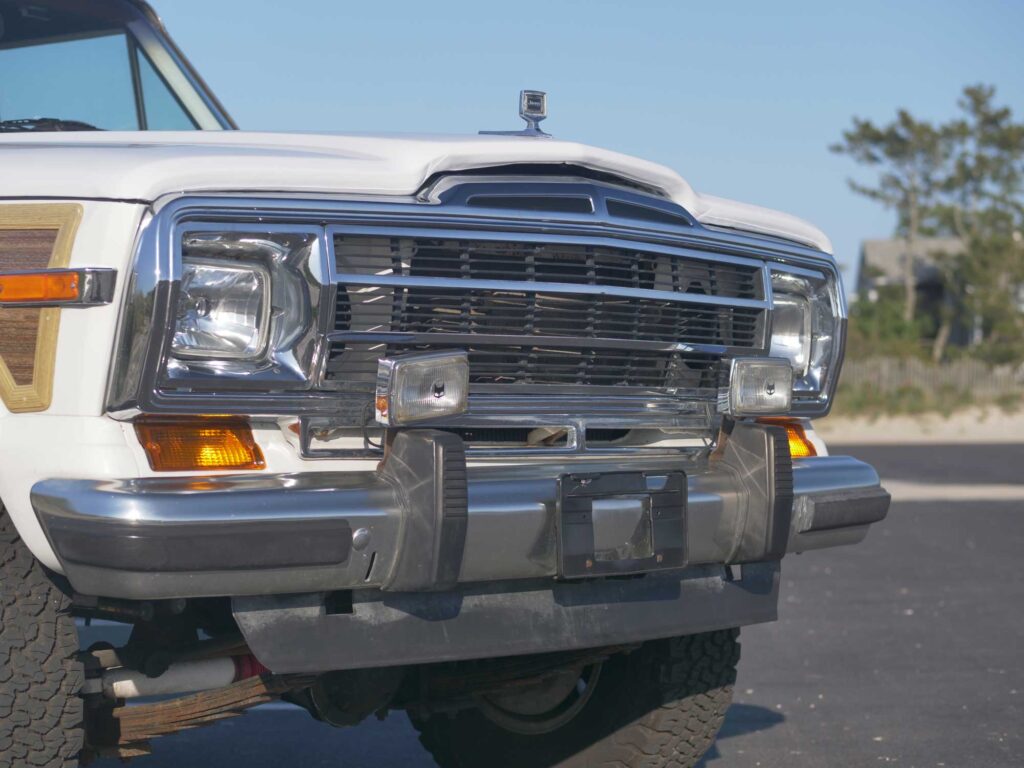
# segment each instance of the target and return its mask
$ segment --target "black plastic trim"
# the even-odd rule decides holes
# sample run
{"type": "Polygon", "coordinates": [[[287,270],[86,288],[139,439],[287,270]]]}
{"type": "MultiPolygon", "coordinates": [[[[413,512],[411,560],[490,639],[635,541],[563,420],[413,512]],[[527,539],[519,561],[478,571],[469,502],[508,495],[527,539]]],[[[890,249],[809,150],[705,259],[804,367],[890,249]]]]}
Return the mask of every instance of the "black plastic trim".
{"type": "Polygon", "coordinates": [[[769,539],[766,543],[765,555],[767,559],[781,558],[786,550],[790,534],[794,503],[794,487],[793,464],[787,433],[784,427],[772,426],[767,428],[767,432],[773,443],[774,475],[772,479],[773,495],[771,508],[772,516],[769,539]]]}
{"type": "Polygon", "coordinates": [[[379,474],[393,485],[402,498],[404,510],[402,528],[393,566],[381,588],[388,591],[413,591],[449,589],[457,583],[465,545],[468,516],[468,495],[465,450],[461,438],[453,433],[434,430],[399,431],[393,437],[379,474]]]}
{"type": "Polygon", "coordinates": [[[111,568],[142,573],[245,570],[342,565],[347,562],[351,551],[352,529],[345,519],[304,521],[300,526],[290,522],[208,523],[197,525],[159,525],[141,526],[128,523],[112,523],[100,529],[90,522],[56,517],[47,528],[63,562],[89,565],[101,563],[111,568]]]}
{"type": "Polygon", "coordinates": [[[886,518],[891,502],[891,495],[882,488],[809,496],[805,498],[806,511],[801,517],[799,528],[800,533],[823,531],[873,524],[886,518]]]}

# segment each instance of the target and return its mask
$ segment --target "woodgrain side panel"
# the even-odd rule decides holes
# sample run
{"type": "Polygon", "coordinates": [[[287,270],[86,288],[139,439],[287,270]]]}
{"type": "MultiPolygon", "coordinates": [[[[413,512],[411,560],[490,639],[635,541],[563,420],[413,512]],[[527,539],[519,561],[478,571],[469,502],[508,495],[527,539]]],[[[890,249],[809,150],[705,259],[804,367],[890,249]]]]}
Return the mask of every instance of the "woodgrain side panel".
{"type": "MultiPolygon", "coordinates": [[[[60,308],[30,309],[0,308],[0,398],[11,412],[44,411],[51,403],[60,308]]],[[[31,270],[68,267],[75,233],[82,216],[82,206],[75,204],[0,204],[0,271],[31,270]]]]}
{"type": "MultiPolygon", "coordinates": [[[[41,309],[25,309],[1,308],[0,313],[0,359],[5,363],[17,387],[32,385],[41,309]]],[[[0,271],[29,270],[47,269],[58,234],[58,229],[16,230],[0,230],[0,271]]]]}

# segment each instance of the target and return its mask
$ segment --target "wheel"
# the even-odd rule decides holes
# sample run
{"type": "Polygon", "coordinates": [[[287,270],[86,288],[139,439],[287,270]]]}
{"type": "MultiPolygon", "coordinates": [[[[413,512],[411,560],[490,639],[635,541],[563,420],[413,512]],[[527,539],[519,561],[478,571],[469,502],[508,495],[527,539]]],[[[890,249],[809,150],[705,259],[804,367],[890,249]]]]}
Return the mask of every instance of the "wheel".
{"type": "Polygon", "coordinates": [[[0,765],[40,768],[72,768],[77,765],[84,739],[83,704],[79,695],[84,677],[82,666],[76,659],[78,644],[76,627],[70,612],[70,600],[51,580],[20,539],[4,509],[0,505],[0,765]]]}
{"type": "Polygon", "coordinates": [[[536,685],[495,696],[477,698],[477,706],[454,714],[413,721],[422,742],[441,768],[598,768],[692,768],[712,745],[731,702],[739,655],[738,630],[732,629],[647,643],[633,653],[616,655],[602,664],[569,672],[536,685]]]}

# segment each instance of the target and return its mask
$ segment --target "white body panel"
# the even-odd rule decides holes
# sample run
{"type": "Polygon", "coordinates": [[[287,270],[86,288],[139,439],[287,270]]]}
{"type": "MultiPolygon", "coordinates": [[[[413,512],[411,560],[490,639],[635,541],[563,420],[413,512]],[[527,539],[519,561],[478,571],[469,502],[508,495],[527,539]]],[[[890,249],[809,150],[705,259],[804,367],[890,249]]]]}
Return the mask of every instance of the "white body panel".
{"type": "MultiPolygon", "coordinates": [[[[29,549],[49,568],[59,567],[31,507],[29,494],[33,483],[46,477],[115,477],[125,472],[134,473],[137,467],[126,445],[121,425],[102,416],[107,375],[124,281],[119,273],[116,301],[107,306],[63,310],[59,330],[51,407],[44,413],[9,413],[0,403],[0,498],[29,549]]],[[[120,203],[83,202],[84,212],[72,250],[70,267],[111,267],[123,272],[128,265],[143,210],[142,206],[120,203]]]]}
{"type": "Polygon", "coordinates": [[[139,132],[20,134],[0,135],[0,197],[54,196],[151,202],[165,194],[202,191],[273,191],[341,194],[410,195],[435,173],[515,163],[572,164],[612,173],[659,189],[702,222],[787,238],[831,254],[831,242],[817,227],[788,214],[697,193],[683,178],[669,168],[633,157],[585,145],[552,139],[499,136],[380,136],[229,132],[148,133],[139,132]]]}

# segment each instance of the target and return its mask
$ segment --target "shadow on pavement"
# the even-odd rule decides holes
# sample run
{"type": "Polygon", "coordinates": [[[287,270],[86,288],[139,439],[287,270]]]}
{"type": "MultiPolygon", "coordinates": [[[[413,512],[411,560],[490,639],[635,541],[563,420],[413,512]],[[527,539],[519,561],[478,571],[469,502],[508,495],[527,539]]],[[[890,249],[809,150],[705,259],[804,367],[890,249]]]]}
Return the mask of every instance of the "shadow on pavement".
{"type": "MultiPolygon", "coordinates": [[[[734,704],[729,710],[718,738],[720,740],[765,730],[769,729],[784,722],[785,716],[779,712],[760,706],[745,704],[734,704]]],[[[704,768],[707,764],[717,761],[721,756],[716,744],[709,751],[696,768],[704,768]]]]}
{"type": "MultiPolygon", "coordinates": [[[[415,732],[402,713],[394,713],[384,721],[368,720],[355,729],[335,730],[316,722],[302,710],[283,704],[276,704],[255,709],[240,718],[155,741],[153,755],[132,762],[140,768],[223,768],[228,765],[249,768],[278,768],[285,765],[307,768],[413,768],[431,768],[435,763],[420,746],[415,732]]],[[[730,709],[719,738],[725,739],[771,728],[783,722],[783,715],[767,708],[738,703],[730,709]]],[[[698,766],[715,763],[721,756],[715,746],[698,766]]],[[[113,768],[121,763],[114,760],[100,760],[93,764],[94,768],[113,768]]]]}
{"type": "MultiPolygon", "coordinates": [[[[252,710],[242,716],[210,726],[154,740],[152,755],[131,761],[134,768],[319,768],[433,768],[434,762],[428,753],[419,745],[417,735],[403,713],[394,713],[384,721],[370,719],[356,728],[335,729],[315,721],[304,711],[286,704],[272,704],[252,710]]],[[[103,759],[92,764],[92,768],[113,768],[122,764],[114,759],[103,759]]]]}

